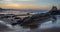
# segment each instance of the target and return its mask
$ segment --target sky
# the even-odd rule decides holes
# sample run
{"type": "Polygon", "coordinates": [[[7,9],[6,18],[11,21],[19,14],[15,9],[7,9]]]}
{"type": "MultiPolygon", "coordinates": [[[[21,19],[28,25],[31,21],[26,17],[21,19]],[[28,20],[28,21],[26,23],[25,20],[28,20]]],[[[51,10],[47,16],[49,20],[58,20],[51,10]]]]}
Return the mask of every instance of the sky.
{"type": "Polygon", "coordinates": [[[52,8],[52,6],[57,6],[58,9],[60,9],[60,0],[0,0],[0,6],[1,8],[10,9],[37,9],[48,10],[52,8]]]}

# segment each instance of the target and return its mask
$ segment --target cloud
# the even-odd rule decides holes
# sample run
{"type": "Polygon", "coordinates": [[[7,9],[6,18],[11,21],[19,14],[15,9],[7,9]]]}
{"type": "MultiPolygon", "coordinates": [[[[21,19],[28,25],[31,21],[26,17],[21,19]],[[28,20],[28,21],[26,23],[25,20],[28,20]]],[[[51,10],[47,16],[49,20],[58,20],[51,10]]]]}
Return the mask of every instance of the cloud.
{"type": "Polygon", "coordinates": [[[31,0],[21,0],[24,1],[33,1],[31,0]]]}
{"type": "Polygon", "coordinates": [[[14,2],[11,0],[1,0],[0,3],[1,4],[9,4],[14,2]]]}
{"type": "Polygon", "coordinates": [[[27,2],[36,1],[34,0],[0,0],[0,3],[5,4],[16,3],[27,2]]]}
{"type": "Polygon", "coordinates": [[[11,0],[0,0],[2,2],[13,1],[11,0]]]}
{"type": "Polygon", "coordinates": [[[0,0],[1,1],[3,0],[0,0]]]}
{"type": "Polygon", "coordinates": [[[10,2],[13,0],[4,0],[10,2]]]}
{"type": "Polygon", "coordinates": [[[13,0],[16,1],[36,1],[34,0],[13,0]]]}

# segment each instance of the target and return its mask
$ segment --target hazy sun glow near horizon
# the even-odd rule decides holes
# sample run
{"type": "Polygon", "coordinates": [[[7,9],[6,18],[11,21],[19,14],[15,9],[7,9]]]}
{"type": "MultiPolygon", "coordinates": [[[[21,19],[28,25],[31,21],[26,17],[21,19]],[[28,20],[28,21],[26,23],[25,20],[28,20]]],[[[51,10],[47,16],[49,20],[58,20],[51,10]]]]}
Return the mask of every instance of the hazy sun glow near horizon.
{"type": "Polygon", "coordinates": [[[60,0],[0,0],[0,6],[1,8],[10,9],[41,9],[44,10],[42,9],[46,10],[50,9],[53,5],[58,7],[60,10],[60,0]]]}

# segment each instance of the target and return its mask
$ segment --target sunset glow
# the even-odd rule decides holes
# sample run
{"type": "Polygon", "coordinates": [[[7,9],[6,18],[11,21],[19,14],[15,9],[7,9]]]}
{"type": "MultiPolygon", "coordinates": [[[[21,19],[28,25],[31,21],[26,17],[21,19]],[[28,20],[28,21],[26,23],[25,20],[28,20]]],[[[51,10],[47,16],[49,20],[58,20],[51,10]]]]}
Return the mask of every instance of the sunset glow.
{"type": "Polygon", "coordinates": [[[1,8],[10,9],[46,9],[44,10],[49,9],[53,6],[53,5],[58,7],[60,9],[59,5],[60,6],[59,2],[60,4],[60,0],[48,0],[50,1],[46,0],[0,0],[0,6],[1,8]]]}

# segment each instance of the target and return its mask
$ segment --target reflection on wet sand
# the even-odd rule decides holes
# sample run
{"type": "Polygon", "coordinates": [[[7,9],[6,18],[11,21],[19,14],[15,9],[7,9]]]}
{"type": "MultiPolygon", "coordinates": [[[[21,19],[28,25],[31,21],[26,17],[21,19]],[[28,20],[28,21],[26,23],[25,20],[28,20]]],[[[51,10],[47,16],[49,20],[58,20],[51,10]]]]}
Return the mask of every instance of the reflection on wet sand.
{"type": "Polygon", "coordinates": [[[32,32],[60,32],[60,28],[54,27],[53,28],[41,29],[37,29],[32,32]]]}

